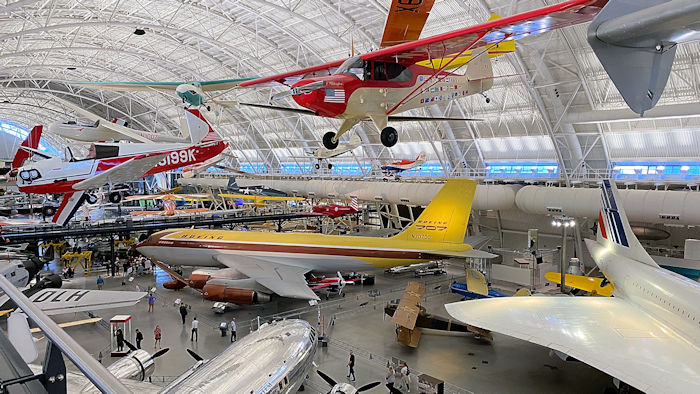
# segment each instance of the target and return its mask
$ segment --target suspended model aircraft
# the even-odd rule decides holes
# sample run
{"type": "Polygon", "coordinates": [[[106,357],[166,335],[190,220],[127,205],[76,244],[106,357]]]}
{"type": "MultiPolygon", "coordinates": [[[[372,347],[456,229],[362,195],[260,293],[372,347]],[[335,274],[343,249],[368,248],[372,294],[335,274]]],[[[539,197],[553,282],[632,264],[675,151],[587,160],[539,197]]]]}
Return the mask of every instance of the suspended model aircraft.
{"type": "MultiPolygon", "coordinates": [[[[89,354],[42,311],[40,303],[30,301],[20,293],[4,278],[0,277],[0,286],[22,310],[24,314],[13,313],[12,323],[8,322],[10,344],[4,337],[0,339],[1,353],[8,356],[4,361],[13,367],[9,373],[16,381],[12,383],[5,379],[5,387],[16,387],[18,391],[31,392],[50,392],[91,393],[95,392],[122,393],[134,392],[145,393],[192,393],[194,388],[207,392],[248,393],[268,392],[293,393],[299,389],[311,368],[317,345],[316,332],[308,322],[300,320],[286,320],[263,325],[257,330],[237,341],[211,360],[206,360],[188,348],[188,352],[197,362],[165,388],[146,382],[155,369],[153,359],[167,352],[165,348],[152,355],[143,350],[132,349],[132,353],[106,368],[89,354]],[[42,366],[26,365],[38,356],[28,325],[27,316],[32,319],[49,339],[46,360],[42,366]],[[67,372],[62,351],[83,374],[67,372]],[[22,379],[42,372],[48,379],[22,379]],[[54,379],[58,374],[65,378],[54,379]]],[[[123,300],[135,293],[140,299],[145,293],[80,290],[72,290],[73,293],[51,297],[45,304],[56,303],[54,299],[72,299],[71,303],[84,305],[75,311],[86,310],[85,305],[95,309],[94,302],[98,297],[104,299],[98,304],[111,307],[127,305],[123,300]],[[119,305],[104,301],[114,296],[119,305]]]]}
{"type": "Polygon", "coordinates": [[[392,176],[396,177],[400,173],[404,171],[412,169],[421,165],[426,162],[427,154],[424,152],[420,152],[418,156],[413,160],[404,160],[396,161],[386,165],[381,166],[381,170],[383,171],[386,176],[392,176]]]}
{"type": "MultiPolygon", "coordinates": [[[[71,218],[83,201],[96,202],[96,196],[88,192],[108,184],[111,189],[115,185],[136,180],[142,177],[205,161],[221,153],[228,145],[217,135],[198,110],[188,109],[186,115],[191,143],[154,144],[112,143],[92,144],[89,157],[80,159],[73,156],[70,147],[66,147],[64,158],[48,155],[35,149],[23,148],[45,159],[27,164],[16,170],[18,189],[23,192],[38,194],[66,194],[53,218],[53,222],[63,225],[71,218]]],[[[110,197],[110,201],[119,199],[110,197]]]]}
{"type": "Polygon", "coordinates": [[[160,133],[147,132],[134,129],[127,127],[127,122],[120,122],[116,118],[111,122],[90,112],[67,100],[56,98],[62,103],[73,110],[80,116],[89,120],[94,123],[86,124],[78,123],[74,121],[64,122],[56,122],[49,125],[49,132],[63,137],[79,141],[90,142],[119,141],[126,141],[148,143],[158,142],[173,143],[185,143],[189,142],[189,138],[172,136],[160,133]]]}
{"type": "Polygon", "coordinates": [[[241,87],[261,86],[275,83],[287,85],[292,89],[273,96],[273,100],[290,96],[304,109],[255,104],[244,105],[340,119],[344,120],[337,133],[329,132],[323,136],[323,145],[331,150],[337,146],[339,137],[361,121],[370,119],[381,132],[381,142],[389,148],[398,141],[398,132],[387,124],[394,121],[474,120],[473,119],[429,117],[395,116],[405,111],[484,92],[493,86],[493,77],[490,56],[514,51],[514,40],[548,31],[590,21],[600,10],[607,0],[573,0],[508,17],[422,39],[417,39],[430,9],[419,4],[406,6],[402,0],[393,2],[386,28],[399,33],[399,45],[393,38],[387,42],[385,33],[384,46],[391,45],[362,55],[315,66],[242,82],[241,87]],[[416,18],[417,29],[401,20],[403,11],[407,15],[418,14],[423,18],[416,18]],[[464,75],[446,71],[460,64],[466,64],[464,75]]]}
{"type": "Polygon", "coordinates": [[[251,78],[234,79],[203,81],[175,82],[70,82],[70,84],[108,90],[127,91],[163,91],[170,92],[174,90],[178,97],[180,97],[183,103],[195,108],[205,106],[207,110],[211,110],[211,104],[222,105],[220,106],[227,107],[238,104],[236,101],[219,100],[214,97],[206,97],[204,92],[222,91],[226,91],[238,86],[241,82],[249,80],[251,78]]]}
{"type": "Polygon", "coordinates": [[[691,280],[659,267],[647,253],[632,231],[614,183],[609,180],[603,180],[601,197],[602,201],[598,221],[597,241],[585,240],[591,255],[613,289],[612,297],[511,297],[459,302],[445,305],[448,312],[455,318],[467,324],[519,338],[554,349],[601,370],[627,384],[647,393],[700,393],[700,283],[691,280]]]}
{"type": "MultiPolygon", "coordinates": [[[[359,136],[353,135],[347,143],[340,144],[334,149],[330,149],[323,147],[316,149],[309,155],[318,161],[315,165],[316,170],[321,168],[322,163],[325,159],[327,163],[327,169],[332,169],[333,165],[327,162],[328,159],[342,155],[355,149],[361,145],[361,140],[359,136]]],[[[299,158],[308,158],[309,156],[300,156],[299,158]]]]}
{"type": "Polygon", "coordinates": [[[153,259],[172,265],[201,266],[221,266],[233,268],[235,274],[223,286],[233,292],[237,287],[237,281],[255,281],[267,294],[274,293],[286,297],[314,300],[319,298],[308,287],[303,275],[309,271],[330,272],[341,270],[361,272],[369,268],[381,268],[455,257],[494,257],[494,255],[473,249],[463,242],[476,185],[475,181],[460,179],[448,180],[432,201],[413,224],[396,236],[389,238],[326,235],[305,233],[285,233],[188,229],[174,229],[157,232],[135,247],[139,252],[153,259]]]}

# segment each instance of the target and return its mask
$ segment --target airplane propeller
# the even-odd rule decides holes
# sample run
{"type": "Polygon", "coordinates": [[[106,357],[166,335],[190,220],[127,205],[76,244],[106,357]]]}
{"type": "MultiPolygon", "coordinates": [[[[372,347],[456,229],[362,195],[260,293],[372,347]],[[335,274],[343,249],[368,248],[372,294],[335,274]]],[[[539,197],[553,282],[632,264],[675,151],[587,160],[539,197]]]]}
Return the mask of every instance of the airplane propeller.
{"type": "MultiPolygon", "coordinates": [[[[156,352],[151,355],[151,359],[155,359],[163,355],[169,351],[170,349],[166,347],[166,348],[160,350],[156,352]]],[[[124,342],[131,351],[135,351],[138,349],[133,344],[126,340],[124,340],[124,342]]]]}
{"type": "MultiPolygon", "coordinates": [[[[316,373],[332,387],[334,387],[339,384],[332,378],[323,372],[317,369],[316,373]]],[[[364,391],[369,390],[381,384],[381,382],[377,381],[376,381],[364,385],[357,389],[356,389],[355,393],[363,392],[364,391]]],[[[346,385],[348,384],[343,384],[346,385]]]]}
{"type": "Polygon", "coordinates": [[[381,384],[382,383],[378,381],[374,381],[376,382],[369,383],[357,389],[357,393],[371,389],[381,384]]]}
{"type": "Polygon", "coordinates": [[[186,349],[189,355],[197,361],[203,361],[204,359],[195,352],[190,349],[186,349]]]}
{"type": "Polygon", "coordinates": [[[325,87],[325,81],[317,81],[304,85],[295,87],[289,90],[278,93],[274,95],[270,98],[270,101],[274,101],[291,96],[306,94],[325,87]]]}
{"type": "Polygon", "coordinates": [[[323,372],[319,370],[316,370],[317,374],[331,386],[335,386],[337,383],[335,380],[328,375],[323,372]]]}

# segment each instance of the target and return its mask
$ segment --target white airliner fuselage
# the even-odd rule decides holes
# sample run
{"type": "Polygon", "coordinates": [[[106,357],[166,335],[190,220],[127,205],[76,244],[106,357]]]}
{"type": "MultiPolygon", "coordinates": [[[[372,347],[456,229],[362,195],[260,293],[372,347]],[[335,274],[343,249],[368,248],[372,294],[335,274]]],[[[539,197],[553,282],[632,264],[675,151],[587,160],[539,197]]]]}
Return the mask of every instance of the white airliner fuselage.
{"type": "Polygon", "coordinates": [[[662,323],[671,327],[683,335],[693,339],[696,344],[700,344],[700,284],[680,275],[665,269],[646,265],[617,254],[611,253],[609,249],[594,241],[586,239],[586,243],[588,248],[601,271],[614,285],[613,295],[629,301],[662,323]]]}

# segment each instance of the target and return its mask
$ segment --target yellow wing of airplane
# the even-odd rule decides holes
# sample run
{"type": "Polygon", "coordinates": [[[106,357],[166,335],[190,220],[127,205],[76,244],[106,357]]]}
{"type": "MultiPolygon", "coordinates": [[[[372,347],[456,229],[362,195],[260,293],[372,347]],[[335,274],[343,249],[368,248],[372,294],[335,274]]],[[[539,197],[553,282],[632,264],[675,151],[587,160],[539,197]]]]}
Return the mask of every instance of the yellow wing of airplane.
{"type": "MultiPolygon", "coordinates": [[[[565,276],[565,286],[569,286],[581,290],[587,291],[593,295],[597,295],[609,297],[612,296],[613,284],[609,283],[601,287],[604,278],[597,278],[568,274],[567,274],[565,276]]],[[[561,285],[561,277],[560,273],[554,272],[545,273],[545,278],[550,281],[561,285]]]]}
{"type": "Polygon", "coordinates": [[[273,196],[263,196],[240,194],[227,194],[219,194],[220,197],[232,198],[241,199],[267,201],[299,201],[306,199],[303,197],[295,197],[273,196]]]}
{"type": "MultiPolygon", "coordinates": [[[[71,327],[81,325],[94,323],[98,322],[102,320],[102,318],[90,318],[82,320],[68,322],[57,324],[62,328],[71,327]]],[[[30,331],[32,333],[36,333],[41,331],[41,329],[37,327],[35,328],[31,328],[30,331]]]]}
{"type": "MultiPolygon", "coordinates": [[[[487,52],[490,58],[494,58],[515,51],[515,40],[507,40],[494,45],[487,46],[487,52]]],[[[471,59],[472,50],[467,50],[448,65],[446,69],[450,70],[458,68],[468,63],[471,59]]],[[[438,69],[452,60],[455,56],[448,56],[448,57],[419,62],[416,64],[437,69],[438,69]]],[[[492,14],[488,21],[491,21],[502,17],[496,14],[492,14]]]]}

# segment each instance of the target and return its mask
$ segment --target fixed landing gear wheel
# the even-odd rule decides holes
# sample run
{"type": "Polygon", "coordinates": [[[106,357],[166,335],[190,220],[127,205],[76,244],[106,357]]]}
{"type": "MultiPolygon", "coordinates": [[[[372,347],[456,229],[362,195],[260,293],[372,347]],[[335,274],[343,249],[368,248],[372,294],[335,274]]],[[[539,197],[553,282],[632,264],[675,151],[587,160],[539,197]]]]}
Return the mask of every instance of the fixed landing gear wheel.
{"type": "Polygon", "coordinates": [[[329,163],[327,166],[327,167],[330,171],[333,167],[333,165],[329,163]]]}
{"type": "Polygon", "coordinates": [[[338,145],[338,141],[333,142],[334,137],[335,139],[336,133],[332,132],[328,132],[324,134],[323,139],[323,143],[324,147],[330,150],[336,149],[338,145]]]}
{"type": "Polygon", "coordinates": [[[316,170],[320,169],[320,164],[316,163],[314,166],[316,170]]]}
{"type": "Polygon", "coordinates": [[[108,198],[111,203],[115,203],[115,204],[119,203],[122,199],[122,198],[121,194],[117,192],[112,192],[114,193],[110,193],[108,198]]]}
{"type": "Polygon", "coordinates": [[[48,206],[48,205],[42,207],[42,212],[44,216],[52,216],[55,214],[56,210],[56,208],[52,206],[48,206]]]}
{"type": "Polygon", "coordinates": [[[97,201],[97,196],[96,196],[93,194],[87,194],[86,199],[86,201],[90,204],[95,204],[97,201]]]}
{"type": "Polygon", "coordinates": [[[383,145],[387,147],[393,147],[397,143],[398,139],[398,132],[392,127],[385,127],[381,132],[380,138],[383,145]]]}

